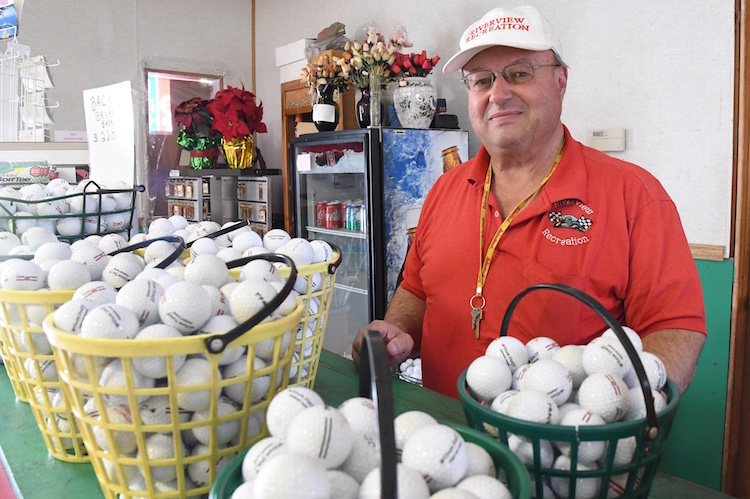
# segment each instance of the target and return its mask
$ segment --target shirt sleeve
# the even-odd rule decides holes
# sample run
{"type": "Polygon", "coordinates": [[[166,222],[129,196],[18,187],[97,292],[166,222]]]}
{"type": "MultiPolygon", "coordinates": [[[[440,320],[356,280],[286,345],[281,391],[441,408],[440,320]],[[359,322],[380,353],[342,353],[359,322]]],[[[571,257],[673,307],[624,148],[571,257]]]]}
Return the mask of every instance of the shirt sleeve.
{"type": "Polygon", "coordinates": [[[692,330],[706,334],[705,312],[701,282],[675,205],[670,199],[656,199],[640,210],[632,219],[630,263],[630,278],[625,304],[626,323],[643,335],[659,330],[672,328],[692,330]]]}

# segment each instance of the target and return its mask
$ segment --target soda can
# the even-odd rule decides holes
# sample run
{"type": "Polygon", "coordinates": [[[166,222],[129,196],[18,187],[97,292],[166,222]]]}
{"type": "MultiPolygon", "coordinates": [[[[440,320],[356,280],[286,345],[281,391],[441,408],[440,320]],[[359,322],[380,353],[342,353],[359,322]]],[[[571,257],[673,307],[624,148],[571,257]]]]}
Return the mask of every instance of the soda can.
{"type": "Polygon", "coordinates": [[[327,202],[321,201],[316,204],[316,225],[319,227],[326,227],[326,208],[327,202]]]}
{"type": "Polygon", "coordinates": [[[326,228],[332,229],[341,228],[341,218],[340,203],[336,202],[331,202],[326,205],[326,228]]]}
{"type": "Polygon", "coordinates": [[[346,215],[346,209],[348,204],[347,200],[339,203],[340,215],[340,217],[339,222],[340,220],[339,228],[343,228],[345,227],[346,215]]]}
{"type": "Polygon", "coordinates": [[[344,225],[344,229],[349,230],[351,230],[351,205],[346,203],[344,225]]]}
{"type": "Polygon", "coordinates": [[[361,219],[360,227],[360,231],[364,233],[367,233],[367,209],[365,204],[361,204],[363,205],[360,205],[360,221],[361,219]]]}
{"type": "Polygon", "coordinates": [[[361,210],[359,204],[352,204],[351,207],[351,221],[350,230],[359,232],[361,229],[361,210]]]}

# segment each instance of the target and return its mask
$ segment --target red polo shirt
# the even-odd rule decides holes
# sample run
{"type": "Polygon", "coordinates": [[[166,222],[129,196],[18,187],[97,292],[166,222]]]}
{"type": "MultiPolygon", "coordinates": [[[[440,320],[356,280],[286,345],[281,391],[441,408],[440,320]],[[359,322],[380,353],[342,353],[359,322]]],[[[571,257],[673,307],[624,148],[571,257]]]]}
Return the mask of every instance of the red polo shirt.
{"type": "MultiPolygon", "coordinates": [[[[611,157],[573,140],[567,129],[564,157],[538,197],[519,213],[500,240],[493,257],[483,292],[486,302],[478,341],[471,327],[470,300],[475,291],[480,264],[479,239],[480,207],[489,156],[483,146],[476,157],[441,176],[425,199],[414,243],[407,256],[402,287],[427,302],[421,344],[424,386],[457,398],[457,377],[477,357],[483,355],[490,341],[499,336],[502,319],[511,300],[528,286],[541,283],[565,283],[587,293],[604,305],[622,325],[627,325],[643,336],[660,329],[675,328],[707,332],[701,284],[675,205],[656,178],[640,167],[611,157]]],[[[561,344],[585,344],[608,327],[601,318],[584,304],[560,292],[537,289],[524,297],[513,313],[508,333],[525,341],[537,336],[549,336],[561,344]]],[[[490,193],[484,252],[502,221],[494,197],[490,193]]]]}

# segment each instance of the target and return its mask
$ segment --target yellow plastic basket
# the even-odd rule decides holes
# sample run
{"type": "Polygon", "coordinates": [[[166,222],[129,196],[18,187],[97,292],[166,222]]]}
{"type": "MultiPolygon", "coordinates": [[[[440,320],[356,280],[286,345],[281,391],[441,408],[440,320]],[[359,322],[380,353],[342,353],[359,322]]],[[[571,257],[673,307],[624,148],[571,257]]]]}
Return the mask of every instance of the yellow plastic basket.
{"type": "Polygon", "coordinates": [[[18,399],[29,403],[48,450],[54,458],[68,462],[89,462],[80,432],[75,425],[71,408],[61,389],[54,356],[42,328],[42,320],[59,306],[72,298],[74,290],[54,291],[16,291],[0,290],[0,340],[3,344],[3,356],[8,374],[18,399]]]}
{"type": "MultiPolygon", "coordinates": [[[[121,340],[84,338],[56,329],[51,316],[46,318],[43,325],[57,361],[61,384],[71,404],[98,480],[106,498],[182,498],[206,495],[222,467],[239,452],[266,435],[265,410],[273,396],[288,385],[293,350],[291,337],[301,318],[303,309],[301,299],[293,312],[279,319],[261,323],[288,295],[292,287],[290,283],[252,318],[226,333],[146,340],[139,339],[121,340]],[[164,362],[166,375],[152,386],[141,384],[135,365],[139,362],[164,362]],[[224,352],[235,347],[246,348],[245,355],[234,362],[241,367],[233,376],[222,377],[219,363],[224,352]],[[112,363],[120,374],[121,383],[109,384],[103,381],[102,371],[112,363]],[[221,395],[235,390],[235,397],[242,401],[226,412],[227,403],[221,395]],[[228,442],[223,439],[233,427],[236,435],[228,442]]],[[[265,255],[292,266],[292,275],[297,273],[290,259],[279,255],[265,255]]]]}
{"type": "MultiPolygon", "coordinates": [[[[303,279],[305,283],[304,293],[300,293],[304,306],[304,312],[298,327],[295,339],[295,354],[291,368],[292,378],[288,386],[303,386],[313,389],[323,343],[335,283],[336,271],[341,262],[341,250],[333,245],[334,251],[331,260],[319,263],[297,267],[297,279],[303,279]]],[[[239,259],[228,263],[229,272],[237,280],[241,271],[241,266],[261,255],[239,259]]],[[[289,279],[290,267],[279,268],[280,275],[285,279],[289,279]]]]}

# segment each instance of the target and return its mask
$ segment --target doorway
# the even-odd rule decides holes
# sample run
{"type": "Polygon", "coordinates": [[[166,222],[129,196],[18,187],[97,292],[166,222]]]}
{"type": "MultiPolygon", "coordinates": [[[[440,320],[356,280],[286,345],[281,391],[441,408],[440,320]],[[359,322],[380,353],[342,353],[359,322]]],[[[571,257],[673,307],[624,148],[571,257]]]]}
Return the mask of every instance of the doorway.
{"type": "Polygon", "coordinates": [[[166,183],[170,171],[180,167],[180,159],[184,150],[177,144],[179,130],[174,121],[174,109],[181,103],[193,98],[210,100],[219,90],[223,89],[223,76],[212,74],[198,74],[159,69],[146,69],[147,107],[147,175],[148,209],[147,220],[142,220],[142,226],[149,223],[154,217],[169,216],[165,191],[166,183]]]}

